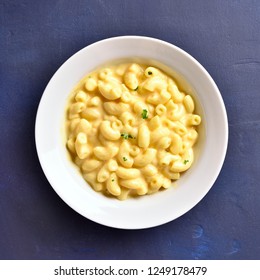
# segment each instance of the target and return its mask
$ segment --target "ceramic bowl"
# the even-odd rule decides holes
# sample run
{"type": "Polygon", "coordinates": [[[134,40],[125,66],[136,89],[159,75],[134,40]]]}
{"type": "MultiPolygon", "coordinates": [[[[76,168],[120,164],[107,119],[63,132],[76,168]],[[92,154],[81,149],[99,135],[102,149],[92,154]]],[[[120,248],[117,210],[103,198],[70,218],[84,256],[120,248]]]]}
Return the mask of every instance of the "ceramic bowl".
{"type": "Polygon", "coordinates": [[[207,193],[213,185],[222,167],[226,152],[228,140],[228,125],[225,107],[220,93],[215,83],[207,71],[190,55],[181,49],[169,43],[157,39],[137,36],[125,36],[106,39],[85,47],[67,60],[56,72],[46,87],[40,102],[36,119],[35,135],[37,151],[41,166],[49,182],[60,197],[72,208],[85,217],[100,224],[116,228],[131,229],[139,229],[157,226],[176,219],[194,207],[207,193]],[[176,181],[170,189],[150,195],[120,201],[115,198],[109,198],[95,191],[88,185],[74,165],[69,159],[63,137],[64,117],[65,108],[68,97],[73,87],[87,74],[100,66],[110,62],[132,58],[146,60],[155,64],[162,64],[173,70],[186,80],[195,92],[196,105],[202,117],[202,122],[196,152],[195,162],[189,170],[182,175],[180,180],[176,181]]]}

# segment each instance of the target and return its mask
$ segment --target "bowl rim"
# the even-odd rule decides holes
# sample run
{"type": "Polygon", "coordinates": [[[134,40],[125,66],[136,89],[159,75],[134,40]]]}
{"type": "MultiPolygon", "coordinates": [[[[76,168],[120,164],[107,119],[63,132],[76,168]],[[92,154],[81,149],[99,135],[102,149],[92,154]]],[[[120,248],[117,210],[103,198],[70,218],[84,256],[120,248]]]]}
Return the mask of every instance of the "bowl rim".
{"type": "Polygon", "coordinates": [[[57,70],[52,76],[43,92],[37,109],[35,125],[35,141],[37,153],[41,167],[48,181],[54,190],[64,202],[68,205],[74,210],[86,218],[100,224],[111,227],[115,228],[124,229],[137,229],[150,228],[164,224],[176,219],[183,215],[189,211],[199,203],[205,196],[213,186],[223,166],[227,151],[229,131],[228,130],[228,119],[224,101],[218,88],[215,82],[211,76],[203,66],[191,55],[179,47],[171,43],[155,38],[145,36],[128,35],[124,36],[119,36],[107,38],[93,43],[81,49],[68,58],[57,70]],[[224,117],[223,128],[223,138],[224,144],[221,155],[219,156],[218,165],[215,169],[215,176],[211,176],[211,182],[205,192],[201,194],[200,199],[195,203],[189,207],[189,209],[170,220],[163,220],[159,223],[152,224],[148,226],[140,227],[141,226],[135,227],[136,226],[123,227],[110,222],[98,220],[92,217],[87,216],[82,210],[81,208],[67,200],[62,192],[55,188],[55,184],[48,171],[48,168],[46,168],[45,163],[40,152],[39,133],[40,130],[39,117],[41,113],[41,108],[44,101],[45,95],[52,81],[56,79],[57,74],[65,65],[70,63],[74,59],[82,53],[95,46],[101,44],[111,41],[117,42],[121,40],[145,40],[151,42],[155,42],[166,46],[174,49],[182,55],[189,59],[193,63],[201,70],[214,89],[214,93],[215,93],[218,99],[223,119],[224,117]]]}

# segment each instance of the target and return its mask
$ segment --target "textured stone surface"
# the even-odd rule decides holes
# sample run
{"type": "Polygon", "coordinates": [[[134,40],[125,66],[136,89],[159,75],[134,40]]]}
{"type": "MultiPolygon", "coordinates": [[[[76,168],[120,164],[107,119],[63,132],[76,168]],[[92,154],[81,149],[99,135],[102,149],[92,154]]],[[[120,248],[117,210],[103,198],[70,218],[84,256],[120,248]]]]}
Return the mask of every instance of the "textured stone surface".
{"type": "Polygon", "coordinates": [[[49,1],[20,1],[0,0],[0,125],[1,129],[0,148],[0,259],[7,259],[186,259],[260,259],[260,252],[260,77],[260,4],[259,0],[235,1],[203,1],[172,0],[130,1],[49,1]],[[195,208],[177,220],[156,228],[137,231],[116,230],[96,224],[82,217],[67,206],[56,194],[47,181],[40,167],[36,153],[34,139],[34,125],[37,107],[46,84],[60,65],[75,52],[83,47],[101,39],[118,35],[144,35],[163,39],[182,48],[198,59],[214,78],[222,94],[228,112],[230,135],[227,157],[220,175],[211,191],[195,208]]]}

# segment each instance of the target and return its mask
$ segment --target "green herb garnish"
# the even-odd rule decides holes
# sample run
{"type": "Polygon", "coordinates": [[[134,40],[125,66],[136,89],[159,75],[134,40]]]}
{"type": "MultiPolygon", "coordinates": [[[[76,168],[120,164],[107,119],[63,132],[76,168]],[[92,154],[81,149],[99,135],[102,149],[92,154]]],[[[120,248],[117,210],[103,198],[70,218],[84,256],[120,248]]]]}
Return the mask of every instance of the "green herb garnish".
{"type": "Polygon", "coordinates": [[[122,137],[125,139],[136,139],[131,135],[126,133],[122,133],[121,136],[122,137]]]}
{"type": "Polygon", "coordinates": [[[142,114],[141,114],[143,119],[147,119],[148,117],[148,110],[147,109],[143,109],[142,114]]]}
{"type": "Polygon", "coordinates": [[[190,160],[184,160],[184,164],[186,165],[189,161],[190,160]]]}
{"type": "Polygon", "coordinates": [[[122,160],[127,161],[127,158],[125,157],[122,158],[124,159],[122,160]]]}
{"type": "Polygon", "coordinates": [[[148,71],[148,75],[152,75],[152,71],[148,71]]]}
{"type": "Polygon", "coordinates": [[[116,179],[112,179],[112,182],[116,181],[114,180],[116,179]]]}
{"type": "Polygon", "coordinates": [[[136,91],[138,90],[138,86],[133,90],[136,91]]]}

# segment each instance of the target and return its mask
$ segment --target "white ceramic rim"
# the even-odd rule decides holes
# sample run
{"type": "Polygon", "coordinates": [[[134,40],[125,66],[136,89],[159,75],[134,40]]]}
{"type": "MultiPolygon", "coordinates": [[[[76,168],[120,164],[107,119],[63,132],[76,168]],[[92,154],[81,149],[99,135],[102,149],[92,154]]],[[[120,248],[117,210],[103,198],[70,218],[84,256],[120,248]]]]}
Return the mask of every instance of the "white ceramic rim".
{"type": "MultiPolygon", "coordinates": [[[[87,218],[98,223],[115,228],[132,229],[138,229],[154,227],[171,221],[179,217],[187,212],[197,204],[207,193],[213,185],[219,174],[225,158],[228,141],[228,121],[225,106],[221,95],[214,81],[209,74],[197,60],[187,53],[178,47],[164,41],[154,38],[139,36],[121,36],[102,40],[88,46],[79,51],[72,56],[58,69],[49,82],[40,101],[36,117],[35,132],[36,147],[40,163],[45,174],[52,187],[57,193],[69,206],[82,215],[87,218]],[[104,200],[105,204],[104,207],[99,201],[101,198],[100,194],[91,194],[90,199],[94,201],[91,206],[92,208],[82,207],[82,200],[80,206],[76,201],[87,194],[81,189],[77,189],[74,195],[72,192],[66,193],[59,185],[60,181],[58,176],[53,174],[53,169],[58,166],[49,166],[50,159],[46,160],[45,154],[42,151],[47,149],[43,141],[44,134],[52,124],[43,124],[46,113],[46,105],[51,97],[50,89],[57,80],[61,78],[61,72],[67,71],[72,63],[80,57],[85,52],[93,50],[103,44],[115,44],[120,43],[123,41],[134,43],[141,42],[161,45],[168,50],[179,54],[188,63],[205,78],[205,82],[210,86],[215,101],[214,108],[206,108],[202,106],[206,116],[211,109],[217,113],[218,125],[215,129],[220,136],[210,147],[205,146],[204,154],[211,153],[214,145],[218,145],[211,163],[214,162],[214,170],[210,171],[210,176],[201,184],[205,184],[196,197],[187,199],[187,203],[172,213],[170,205],[164,208],[170,211],[160,216],[154,215],[153,219],[144,220],[151,214],[143,215],[140,221],[138,219],[138,212],[133,211],[137,217],[133,219],[127,215],[125,221],[121,216],[115,217],[115,209],[121,211],[121,206],[116,202],[109,203],[104,200]],[[109,216],[106,211],[113,213],[109,216]],[[96,206],[94,203],[100,204],[96,206]]],[[[144,205],[148,204],[150,208],[153,205],[159,209],[160,205],[155,202],[147,203],[147,199],[155,200],[150,196],[146,196],[144,205]]],[[[133,204],[129,204],[127,207],[122,206],[122,213],[128,213],[133,204]]],[[[146,208],[139,203],[140,210],[145,211],[146,208]]],[[[55,161],[55,155],[53,154],[50,158],[55,161]]],[[[118,202],[122,205],[129,202],[118,202]]],[[[71,181],[76,177],[70,177],[71,181]]],[[[188,190],[185,191],[188,196],[188,190]]],[[[204,161],[204,169],[206,166],[204,161]]],[[[210,124],[206,123],[206,126],[210,124]]]]}

